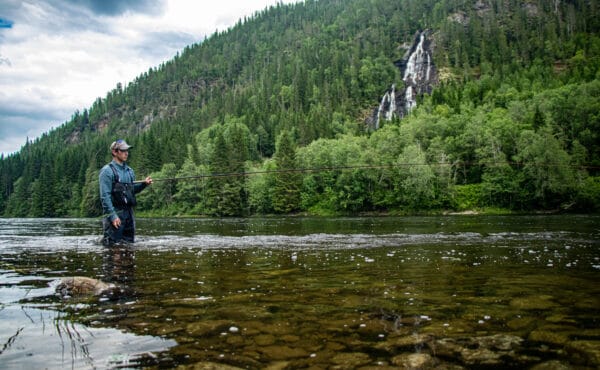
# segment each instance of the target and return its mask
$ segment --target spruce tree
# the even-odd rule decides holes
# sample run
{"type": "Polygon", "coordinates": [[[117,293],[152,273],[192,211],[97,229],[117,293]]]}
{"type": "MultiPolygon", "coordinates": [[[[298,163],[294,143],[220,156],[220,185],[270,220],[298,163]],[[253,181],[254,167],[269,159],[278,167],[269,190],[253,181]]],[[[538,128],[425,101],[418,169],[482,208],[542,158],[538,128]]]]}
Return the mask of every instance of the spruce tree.
{"type": "Polygon", "coordinates": [[[207,182],[207,189],[206,196],[207,214],[215,216],[221,216],[226,215],[224,208],[224,199],[226,196],[226,177],[222,176],[228,172],[228,151],[226,143],[221,130],[217,130],[214,140],[213,149],[210,154],[209,165],[210,171],[212,175],[207,182]]]}
{"type": "Polygon", "coordinates": [[[296,172],[297,168],[295,145],[289,132],[284,130],[280,135],[276,144],[276,151],[274,155],[277,171],[274,176],[274,185],[272,191],[272,201],[273,209],[279,213],[288,213],[296,211],[300,208],[300,197],[301,183],[302,179],[300,174],[296,172]]]}

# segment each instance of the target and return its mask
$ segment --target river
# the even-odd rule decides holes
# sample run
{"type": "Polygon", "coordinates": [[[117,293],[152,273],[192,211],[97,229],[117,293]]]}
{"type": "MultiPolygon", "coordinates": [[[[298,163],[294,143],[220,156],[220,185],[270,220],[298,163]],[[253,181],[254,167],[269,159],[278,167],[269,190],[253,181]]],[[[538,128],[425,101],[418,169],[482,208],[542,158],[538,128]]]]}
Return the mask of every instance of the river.
{"type": "Polygon", "coordinates": [[[138,219],[135,245],[106,248],[99,245],[100,221],[96,219],[0,219],[0,369],[40,368],[55,369],[151,368],[344,369],[372,368],[464,369],[469,368],[596,369],[600,367],[600,215],[489,216],[466,215],[425,217],[195,219],[138,219]],[[76,276],[93,278],[115,287],[98,294],[56,294],[61,278],[76,276]]]}

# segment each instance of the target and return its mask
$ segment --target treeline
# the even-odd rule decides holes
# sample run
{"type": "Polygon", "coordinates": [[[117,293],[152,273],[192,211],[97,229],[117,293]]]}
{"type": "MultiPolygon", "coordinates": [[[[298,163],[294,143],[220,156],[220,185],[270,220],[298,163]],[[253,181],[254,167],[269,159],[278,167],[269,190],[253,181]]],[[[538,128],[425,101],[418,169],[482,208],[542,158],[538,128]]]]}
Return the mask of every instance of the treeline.
{"type": "Polygon", "coordinates": [[[600,109],[600,80],[588,83],[567,85],[535,94],[529,88],[511,92],[516,98],[506,108],[498,95],[476,108],[465,100],[460,113],[452,114],[449,105],[434,105],[432,97],[425,99],[419,110],[403,121],[391,123],[369,135],[344,134],[334,139],[319,139],[301,148],[294,142],[295,132],[281,131],[273,158],[257,162],[256,137],[242,122],[231,119],[202,132],[189,147],[183,167],[170,163],[151,175],[161,180],[139,197],[143,208],[162,215],[198,215],[231,216],[272,213],[309,212],[315,214],[350,214],[387,211],[403,213],[425,212],[443,209],[463,210],[493,207],[518,211],[570,209],[580,211],[597,210],[600,205],[600,177],[594,176],[600,168],[590,166],[586,159],[591,155],[581,141],[598,139],[588,135],[599,127],[587,124],[593,118],[581,113],[579,122],[574,112],[583,112],[583,106],[591,113],[600,109]],[[564,123],[564,113],[571,116],[568,129],[564,123]]]}
{"type": "Polygon", "coordinates": [[[195,181],[160,181],[140,197],[140,209],[165,214],[240,215],[305,211],[323,214],[397,210],[410,211],[495,207],[519,210],[556,209],[598,210],[598,183],[600,115],[598,87],[600,56],[599,1],[482,1],[475,3],[456,0],[357,0],[349,1],[324,0],[272,7],[184,50],[172,60],[144,73],[126,87],[118,86],[58,128],[25,145],[19,152],[0,161],[0,213],[6,216],[98,216],[97,172],[110,158],[107,146],[118,137],[132,142],[131,164],[139,176],[151,173],[158,178],[269,171],[268,175],[204,177],[195,181]],[[442,80],[431,96],[420,97],[418,108],[406,120],[390,122],[377,132],[367,132],[363,122],[390,84],[403,84],[394,62],[403,56],[416,31],[431,28],[436,44],[434,58],[442,80]],[[338,168],[312,172],[286,171],[294,169],[326,167],[338,168]]]}

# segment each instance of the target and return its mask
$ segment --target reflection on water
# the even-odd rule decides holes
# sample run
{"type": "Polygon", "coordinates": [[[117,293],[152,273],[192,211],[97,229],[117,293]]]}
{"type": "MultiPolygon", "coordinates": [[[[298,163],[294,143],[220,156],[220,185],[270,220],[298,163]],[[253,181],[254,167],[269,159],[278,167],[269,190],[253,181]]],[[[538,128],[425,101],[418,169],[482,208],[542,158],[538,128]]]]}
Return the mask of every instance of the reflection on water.
{"type": "Polygon", "coordinates": [[[402,368],[524,368],[540,366],[547,368],[598,368],[600,364],[600,252],[600,216],[493,217],[452,217],[305,219],[216,219],[138,220],[139,237],[135,246],[106,248],[96,244],[101,229],[95,220],[0,220],[0,299],[3,308],[0,312],[0,368],[66,367],[85,368],[195,365],[200,368],[218,364],[242,368],[356,368],[372,366],[394,366],[402,368]],[[63,300],[53,294],[56,281],[63,276],[88,276],[119,287],[96,296],[83,294],[63,300]],[[43,347],[40,338],[52,344],[43,347]]]}
{"type": "Polygon", "coordinates": [[[4,369],[18,369],[111,368],[134,366],[154,363],[153,351],[161,351],[176,344],[173,340],[156,338],[152,336],[128,333],[112,328],[90,327],[73,322],[68,314],[46,308],[40,309],[32,305],[5,305],[0,312],[0,334],[3,346],[0,355],[0,366],[4,369]]]}

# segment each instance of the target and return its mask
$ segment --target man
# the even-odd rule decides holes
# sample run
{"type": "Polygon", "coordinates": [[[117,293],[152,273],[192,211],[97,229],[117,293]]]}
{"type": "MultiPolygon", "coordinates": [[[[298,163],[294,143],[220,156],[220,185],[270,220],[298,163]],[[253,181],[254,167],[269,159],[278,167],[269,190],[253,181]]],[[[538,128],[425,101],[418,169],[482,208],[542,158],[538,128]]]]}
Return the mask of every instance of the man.
{"type": "Polygon", "coordinates": [[[134,183],[135,178],[134,171],[125,163],[128,158],[130,146],[124,140],[120,139],[111,144],[110,148],[113,160],[101,169],[99,176],[99,183],[100,197],[104,213],[103,226],[104,234],[102,242],[105,246],[110,246],[116,243],[123,242],[134,243],[135,223],[133,208],[136,205],[135,194],[143,190],[146,186],[151,185],[153,181],[151,177],[146,177],[145,181],[134,183]]]}

